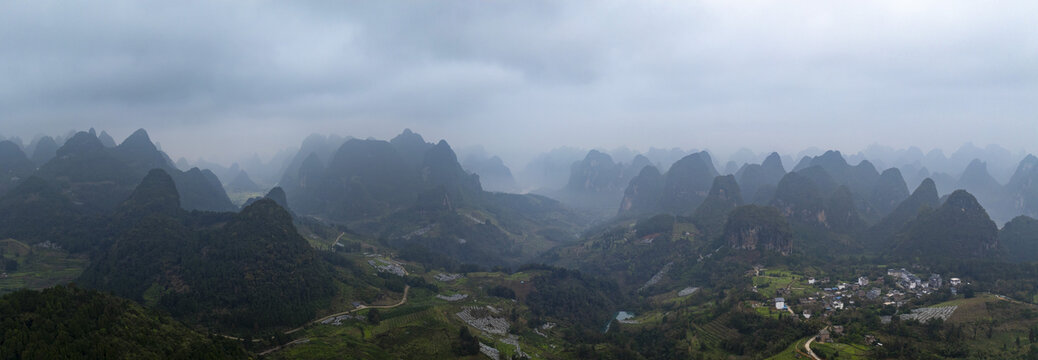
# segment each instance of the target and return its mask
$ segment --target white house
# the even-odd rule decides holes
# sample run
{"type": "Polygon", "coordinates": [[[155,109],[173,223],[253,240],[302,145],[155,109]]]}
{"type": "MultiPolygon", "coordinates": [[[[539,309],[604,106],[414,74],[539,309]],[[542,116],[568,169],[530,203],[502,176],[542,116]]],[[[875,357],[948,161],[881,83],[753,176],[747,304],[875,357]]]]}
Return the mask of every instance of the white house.
{"type": "Polygon", "coordinates": [[[961,279],[959,278],[952,278],[949,280],[949,284],[952,286],[957,286],[961,285],[961,279]]]}
{"type": "Polygon", "coordinates": [[[844,303],[841,301],[834,301],[832,304],[832,308],[835,309],[841,310],[844,309],[844,303]]]}
{"type": "Polygon", "coordinates": [[[868,278],[863,276],[861,277],[859,277],[857,282],[859,286],[867,286],[869,282],[868,278]]]}
{"type": "Polygon", "coordinates": [[[786,308],[785,302],[784,298],[778,297],[780,298],[775,298],[775,305],[776,309],[782,310],[786,308]]]}

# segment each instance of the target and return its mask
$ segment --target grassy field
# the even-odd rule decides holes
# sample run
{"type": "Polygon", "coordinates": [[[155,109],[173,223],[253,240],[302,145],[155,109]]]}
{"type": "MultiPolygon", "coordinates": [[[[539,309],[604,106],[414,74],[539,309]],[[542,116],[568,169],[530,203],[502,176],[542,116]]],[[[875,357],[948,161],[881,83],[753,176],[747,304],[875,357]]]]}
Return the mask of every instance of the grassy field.
{"type": "Polygon", "coordinates": [[[788,360],[805,359],[804,355],[800,355],[800,352],[803,352],[803,344],[810,338],[805,338],[797,341],[790,345],[786,349],[779,353],[767,359],[770,360],[788,360]]]}
{"type": "MultiPolygon", "coordinates": [[[[381,320],[378,324],[369,324],[365,319],[366,310],[357,312],[358,318],[343,320],[341,325],[319,324],[309,327],[292,335],[297,339],[307,339],[302,343],[293,345],[271,354],[268,358],[279,359],[327,358],[364,359],[429,359],[456,358],[452,347],[457,341],[459,329],[467,326],[456,314],[467,306],[492,306],[502,310],[499,316],[507,317],[512,310],[527,311],[512,300],[488,296],[484,293],[491,286],[500,285],[512,287],[529,286],[531,277],[529,273],[504,274],[498,273],[470,273],[455,281],[442,282],[432,279],[440,271],[431,271],[424,274],[413,274],[424,278],[440,287],[437,293],[423,288],[411,288],[406,304],[390,309],[379,309],[381,320]],[[450,294],[454,293],[470,294],[470,298],[457,302],[449,302],[436,298],[435,294],[450,294]]],[[[559,341],[533,333],[532,329],[523,328],[519,334],[519,339],[522,350],[540,359],[560,350],[559,341]]],[[[471,333],[479,337],[481,342],[491,345],[499,350],[502,358],[509,358],[515,353],[515,346],[503,342],[501,336],[484,334],[477,329],[469,328],[471,333]]],[[[468,357],[474,359],[485,359],[483,355],[468,357]]]]}
{"type": "Polygon", "coordinates": [[[753,285],[758,287],[758,293],[768,298],[772,298],[777,297],[777,290],[789,287],[792,297],[796,297],[805,296],[819,291],[815,286],[806,284],[802,275],[792,273],[788,270],[776,269],[766,269],[758,276],[752,277],[753,285]]]}
{"type": "Polygon", "coordinates": [[[869,351],[864,345],[854,344],[830,343],[821,343],[815,342],[811,344],[811,349],[819,356],[828,359],[832,359],[836,358],[843,359],[869,359],[868,355],[869,351]]]}
{"type": "Polygon", "coordinates": [[[32,247],[13,239],[0,240],[0,245],[4,250],[4,257],[18,262],[18,270],[7,274],[7,278],[0,278],[0,295],[22,289],[40,289],[70,282],[76,279],[88,265],[88,259],[84,256],[75,256],[61,250],[32,247]]]}
{"type": "Polygon", "coordinates": [[[1025,349],[1030,346],[1028,339],[1030,328],[1038,325],[1038,306],[1001,298],[994,295],[985,293],[969,299],[961,298],[939,304],[934,306],[949,306],[954,305],[958,307],[949,319],[949,323],[962,326],[967,335],[970,348],[986,355],[1011,357],[1022,355],[1023,350],[1017,348],[1017,338],[1021,339],[1021,345],[1025,349]]]}

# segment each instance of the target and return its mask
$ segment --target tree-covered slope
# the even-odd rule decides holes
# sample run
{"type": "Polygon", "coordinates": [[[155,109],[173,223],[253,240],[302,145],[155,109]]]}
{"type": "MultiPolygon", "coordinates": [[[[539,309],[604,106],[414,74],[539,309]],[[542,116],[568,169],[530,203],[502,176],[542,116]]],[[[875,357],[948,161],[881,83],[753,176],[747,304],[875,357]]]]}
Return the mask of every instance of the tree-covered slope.
{"type": "Polygon", "coordinates": [[[250,358],[237,342],[215,337],[208,337],[193,331],[179,322],[129,301],[95,291],[71,287],[58,286],[40,291],[24,290],[0,297],[0,358],[7,359],[243,359],[250,358]]]}
{"type": "Polygon", "coordinates": [[[110,218],[107,232],[114,234],[104,242],[109,245],[82,274],[80,281],[84,285],[110,291],[120,296],[157,305],[180,317],[229,328],[260,328],[297,325],[312,318],[320,304],[329,298],[333,291],[327,265],[320,260],[313,249],[296,231],[290,214],[271,199],[258,200],[237,214],[188,213],[177,207],[177,192],[169,176],[160,170],[153,170],[129,199],[110,218]]]}

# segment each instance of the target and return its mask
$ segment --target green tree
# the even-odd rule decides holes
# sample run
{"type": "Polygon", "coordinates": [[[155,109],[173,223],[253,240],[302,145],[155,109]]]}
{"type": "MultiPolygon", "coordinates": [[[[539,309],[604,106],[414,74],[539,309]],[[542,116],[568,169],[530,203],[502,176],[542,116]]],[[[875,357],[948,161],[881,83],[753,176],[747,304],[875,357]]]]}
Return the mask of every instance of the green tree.
{"type": "Polygon", "coordinates": [[[460,356],[466,356],[479,354],[480,348],[480,344],[478,338],[477,338],[471,334],[468,328],[463,326],[459,331],[459,339],[457,344],[455,347],[455,353],[460,356]]]}
{"type": "Polygon", "coordinates": [[[366,321],[371,324],[378,325],[381,321],[381,317],[380,313],[378,309],[371,309],[367,312],[366,317],[366,321]]]}

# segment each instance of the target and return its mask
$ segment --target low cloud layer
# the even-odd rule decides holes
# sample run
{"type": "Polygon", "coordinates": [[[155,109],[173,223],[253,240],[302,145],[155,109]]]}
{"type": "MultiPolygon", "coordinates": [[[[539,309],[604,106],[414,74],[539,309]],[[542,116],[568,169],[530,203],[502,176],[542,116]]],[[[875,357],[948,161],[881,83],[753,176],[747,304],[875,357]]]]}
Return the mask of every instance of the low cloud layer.
{"type": "Polygon", "coordinates": [[[33,1],[0,3],[0,133],[24,137],[97,126],[121,137],[143,126],[175,157],[226,159],[252,152],[267,154],[298,143],[311,132],[386,138],[407,126],[433,139],[445,138],[459,146],[483,144],[489,151],[513,156],[563,145],[586,147],[667,147],[795,151],[810,146],[856,150],[873,143],[953,148],[967,141],[1033,151],[1038,127],[1038,28],[1033,24],[1038,2],[1015,1],[987,4],[963,1],[791,2],[664,1],[370,2],[87,2],[33,1]]]}

